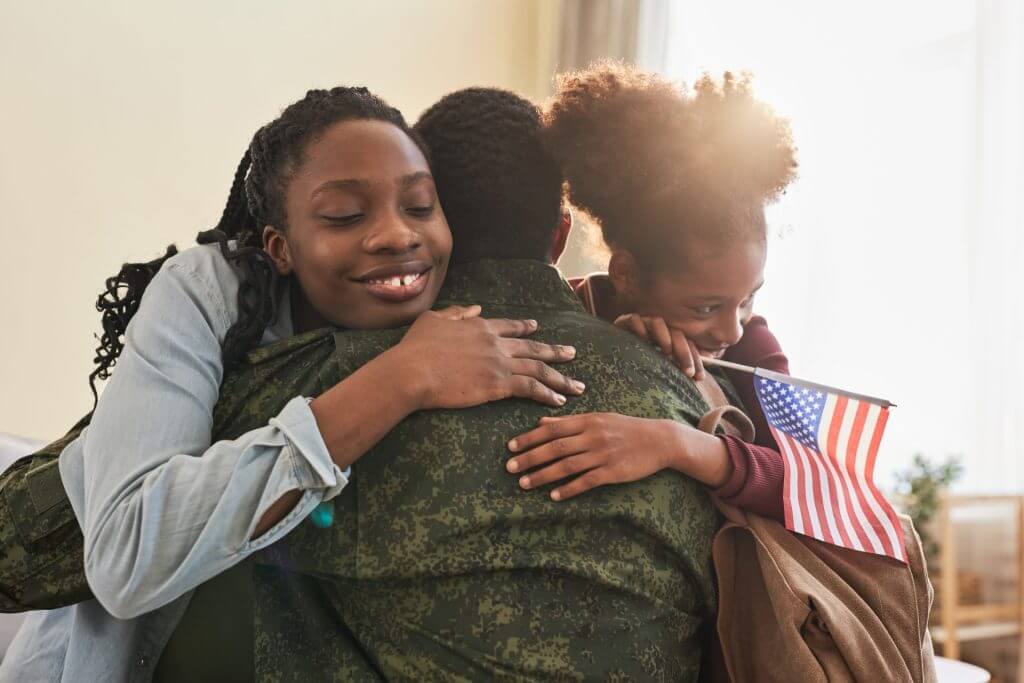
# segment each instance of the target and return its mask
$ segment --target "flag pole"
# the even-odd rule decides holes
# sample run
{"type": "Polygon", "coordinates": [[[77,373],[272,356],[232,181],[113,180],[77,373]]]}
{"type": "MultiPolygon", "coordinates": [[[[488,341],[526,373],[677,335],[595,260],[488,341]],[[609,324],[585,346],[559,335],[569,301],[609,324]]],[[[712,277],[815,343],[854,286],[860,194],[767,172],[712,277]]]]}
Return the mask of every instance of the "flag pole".
{"type": "Polygon", "coordinates": [[[701,356],[701,360],[704,365],[716,366],[729,369],[745,372],[751,374],[756,374],[757,368],[719,359],[701,356]]]}
{"type": "Polygon", "coordinates": [[[804,380],[768,370],[708,357],[701,357],[702,362],[706,365],[735,370],[770,379],[796,384],[810,388],[843,395],[858,400],[874,403],[884,408],[896,407],[896,404],[886,400],[860,394],[818,383],[804,380]]]}

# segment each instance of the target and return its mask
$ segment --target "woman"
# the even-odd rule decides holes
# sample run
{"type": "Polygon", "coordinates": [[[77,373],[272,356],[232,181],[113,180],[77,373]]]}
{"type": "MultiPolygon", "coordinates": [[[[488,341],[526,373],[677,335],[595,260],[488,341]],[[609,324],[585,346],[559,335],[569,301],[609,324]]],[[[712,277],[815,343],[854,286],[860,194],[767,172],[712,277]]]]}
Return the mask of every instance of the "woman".
{"type": "Polygon", "coordinates": [[[218,243],[167,257],[150,283],[150,271],[127,268],[110,283],[115,314],[106,318],[99,378],[117,361],[119,367],[97,405],[91,424],[61,455],[61,474],[84,533],[86,574],[98,601],[75,606],[66,656],[41,662],[40,675],[88,680],[127,678],[133,666],[150,672],[185,605],[181,600],[160,608],[293,529],[317,504],[338,494],[346,483],[345,469],[409,413],[420,409],[474,405],[514,395],[558,406],[581,389],[543,364],[571,359],[573,349],[529,344],[520,338],[536,329],[529,321],[483,320],[477,307],[429,313],[447,268],[452,243],[420,143],[398,112],[361,87],[311,91],[256,134],[239,168],[218,230],[201,235],[201,241],[218,243]],[[224,368],[258,345],[326,325],[363,328],[396,326],[415,321],[401,343],[316,399],[297,397],[270,423],[234,441],[209,445],[212,414],[224,368]]]}

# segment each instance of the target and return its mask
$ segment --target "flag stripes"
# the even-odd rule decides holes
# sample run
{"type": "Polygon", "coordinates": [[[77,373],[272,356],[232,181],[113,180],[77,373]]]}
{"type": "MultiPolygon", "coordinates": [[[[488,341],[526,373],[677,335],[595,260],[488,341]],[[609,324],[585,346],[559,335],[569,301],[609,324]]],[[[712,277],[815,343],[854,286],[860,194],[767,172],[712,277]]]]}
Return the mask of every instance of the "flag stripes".
{"type": "Polygon", "coordinates": [[[865,397],[855,397],[817,385],[803,386],[774,377],[759,377],[755,378],[757,394],[783,458],[785,467],[784,504],[786,526],[791,530],[842,547],[888,556],[906,562],[902,530],[894,510],[874,484],[874,471],[880,443],[888,417],[888,402],[884,406],[865,397]]]}

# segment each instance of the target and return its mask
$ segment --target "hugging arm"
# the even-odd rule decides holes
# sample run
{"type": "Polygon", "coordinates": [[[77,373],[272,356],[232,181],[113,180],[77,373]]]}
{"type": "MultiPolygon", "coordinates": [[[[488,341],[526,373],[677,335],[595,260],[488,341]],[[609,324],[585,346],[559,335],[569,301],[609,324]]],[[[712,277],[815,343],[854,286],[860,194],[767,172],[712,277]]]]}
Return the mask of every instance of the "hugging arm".
{"type": "MultiPolygon", "coordinates": [[[[220,385],[218,326],[227,329],[210,293],[193,272],[174,272],[156,277],[129,335],[118,373],[108,387],[93,423],[79,438],[77,432],[32,460],[27,459],[4,475],[0,527],[5,539],[0,566],[0,607],[9,611],[62,606],[91,597],[90,584],[103,605],[116,616],[131,617],[165,604],[291,530],[329,493],[336,493],[346,481],[337,463],[349,463],[410,410],[411,402],[397,399],[395,387],[413,388],[418,407],[455,402],[473,404],[512,395],[558,404],[560,395],[576,392],[565,377],[545,364],[571,358],[570,350],[516,338],[532,331],[524,321],[467,321],[470,330],[437,339],[463,355],[472,340],[483,350],[467,359],[450,357],[446,368],[418,360],[440,372],[433,383],[409,383],[410,373],[383,371],[383,363],[372,364],[354,381],[326,392],[312,409],[302,397],[324,389],[316,383],[281,384],[268,402],[265,390],[290,368],[330,364],[330,334],[282,341],[283,366],[272,358],[259,369],[276,371],[255,381],[251,372],[241,371],[231,389],[244,419],[213,421],[220,385]],[[467,384],[444,376],[457,367],[498,370],[467,384]],[[491,364],[487,352],[502,356],[491,364]]],[[[430,314],[433,325],[444,321],[443,314],[430,314]]],[[[438,330],[420,329],[428,339],[438,330]]],[[[417,358],[416,344],[405,360],[417,358]]]]}
{"type": "Polygon", "coordinates": [[[231,440],[212,442],[213,413],[222,380],[221,341],[230,323],[222,287],[203,272],[180,260],[169,262],[153,280],[127,333],[117,369],[100,399],[90,425],[60,456],[61,475],[83,531],[85,573],[96,597],[114,617],[130,618],[160,607],[240,561],[251,552],[285,534],[326,496],[336,495],[347,479],[330,459],[306,400],[294,395],[277,413],[266,416],[259,426],[231,440]],[[251,541],[256,524],[266,509],[290,490],[304,491],[293,517],[269,534],[251,541]]]}
{"type": "MultiPolygon", "coordinates": [[[[522,488],[533,488],[572,478],[550,492],[555,500],[564,500],[601,485],[634,481],[670,467],[710,486],[726,502],[780,521],[784,520],[783,497],[784,466],[756,397],[750,374],[736,372],[730,377],[758,431],[753,444],[731,436],[705,434],[686,424],[663,420],[650,420],[613,414],[589,414],[543,419],[538,427],[510,441],[509,448],[515,456],[507,462],[507,470],[519,475],[522,488]]],[[[743,340],[726,353],[727,360],[788,374],[788,361],[762,318],[756,317],[748,323],[743,340]]],[[[677,341],[660,334],[646,335],[634,330],[626,320],[620,326],[660,346],[670,356],[677,341]]]]}

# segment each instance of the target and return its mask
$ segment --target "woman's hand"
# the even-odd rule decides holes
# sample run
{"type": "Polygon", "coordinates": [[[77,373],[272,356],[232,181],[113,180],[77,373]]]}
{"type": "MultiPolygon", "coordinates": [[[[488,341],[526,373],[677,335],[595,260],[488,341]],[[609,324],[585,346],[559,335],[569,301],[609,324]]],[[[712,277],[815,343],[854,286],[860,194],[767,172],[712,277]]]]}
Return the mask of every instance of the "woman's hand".
{"type": "Polygon", "coordinates": [[[397,377],[406,382],[412,382],[419,409],[470,407],[511,397],[525,398],[556,407],[565,404],[566,395],[580,395],[585,386],[553,369],[549,364],[567,362],[575,358],[575,349],[569,346],[551,345],[523,338],[538,330],[537,322],[530,320],[489,319],[480,317],[480,306],[457,307],[421,314],[398,345],[388,352],[401,365],[397,377]]]}
{"type": "Polygon", "coordinates": [[[688,339],[682,331],[674,327],[663,318],[655,316],[644,316],[637,314],[627,314],[618,317],[614,322],[615,326],[627,331],[655,345],[666,355],[670,356],[681,370],[688,376],[698,381],[702,380],[705,375],[703,364],[697,347],[688,339]]]}
{"type": "Polygon", "coordinates": [[[709,485],[722,486],[732,474],[732,465],[724,444],[717,437],[673,421],[630,417],[612,413],[588,413],[579,415],[540,418],[540,426],[509,441],[509,449],[516,455],[507,462],[507,470],[513,473],[528,472],[518,480],[522,488],[531,489],[574,476],[574,480],[550,492],[553,500],[566,500],[598,486],[636,481],[670,467],[709,485]]]}

